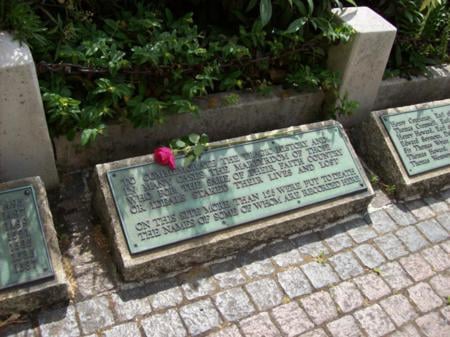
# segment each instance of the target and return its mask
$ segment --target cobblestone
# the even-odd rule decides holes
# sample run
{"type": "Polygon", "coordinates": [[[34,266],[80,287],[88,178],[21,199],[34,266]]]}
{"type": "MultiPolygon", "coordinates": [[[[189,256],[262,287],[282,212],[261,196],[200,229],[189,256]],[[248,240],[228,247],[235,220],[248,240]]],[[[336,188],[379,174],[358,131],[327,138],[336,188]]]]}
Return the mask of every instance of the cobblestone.
{"type": "Polygon", "coordinates": [[[246,337],[279,337],[280,333],[279,331],[270,319],[269,314],[265,312],[254,316],[241,321],[240,325],[246,337]]]}
{"type": "Polygon", "coordinates": [[[446,273],[439,275],[434,276],[430,281],[431,286],[432,286],[439,296],[443,297],[447,297],[450,296],[450,271],[447,271],[446,273]]]}
{"type": "Polygon", "coordinates": [[[250,278],[258,276],[265,276],[271,274],[275,271],[274,267],[270,259],[265,255],[263,250],[261,249],[257,251],[250,253],[244,253],[239,255],[238,259],[243,267],[244,271],[250,278]]]}
{"type": "Polygon", "coordinates": [[[370,273],[354,279],[354,281],[368,299],[372,301],[376,300],[390,294],[390,290],[387,284],[383,281],[381,277],[378,276],[373,273],[370,273]]]}
{"type": "Polygon", "coordinates": [[[300,337],[328,337],[328,336],[324,331],[323,329],[317,329],[310,332],[308,332],[299,336],[300,337]]]}
{"type": "Polygon", "coordinates": [[[182,283],[182,288],[187,299],[191,300],[214,293],[216,289],[216,287],[212,278],[208,271],[203,269],[204,270],[194,270],[188,273],[181,275],[180,279],[182,283]]]}
{"type": "Polygon", "coordinates": [[[355,317],[360,323],[363,329],[365,330],[369,337],[375,337],[382,336],[386,334],[395,330],[395,326],[389,318],[383,311],[379,305],[376,304],[371,306],[355,312],[355,317]]]}
{"type": "Polygon", "coordinates": [[[328,254],[328,250],[322,242],[318,234],[316,233],[310,233],[312,234],[302,235],[297,237],[293,239],[295,245],[298,249],[301,255],[311,256],[312,257],[317,257],[322,254],[328,254]]]}
{"type": "Polygon", "coordinates": [[[376,237],[376,233],[370,227],[366,222],[361,219],[357,219],[350,222],[347,222],[345,225],[349,235],[352,237],[355,242],[360,243],[364,242],[373,238],[376,237]]]}
{"type": "Polygon", "coordinates": [[[246,280],[234,261],[228,261],[226,262],[212,265],[211,268],[212,273],[221,288],[228,288],[237,286],[243,284],[246,280]]]}
{"type": "Polygon", "coordinates": [[[298,250],[294,248],[293,244],[288,240],[283,240],[285,241],[280,241],[270,245],[266,247],[267,253],[274,261],[279,267],[286,267],[300,263],[304,259],[302,259],[298,250]]]}
{"type": "Polygon", "coordinates": [[[421,255],[417,253],[400,259],[401,264],[406,271],[416,282],[423,280],[432,276],[433,275],[433,271],[428,263],[423,259],[421,255]]]}
{"type": "Polygon", "coordinates": [[[415,217],[411,214],[405,206],[401,204],[394,204],[389,206],[386,210],[388,213],[394,220],[397,224],[401,226],[405,226],[412,225],[416,223],[416,221],[415,217]]]}
{"type": "Polygon", "coordinates": [[[409,286],[413,284],[413,283],[406,273],[402,268],[397,262],[392,262],[381,266],[379,269],[380,273],[383,278],[390,286],[395,292],[401,289],[409,286]]]}
{"type": "Polygon", "coordinates": [[[417,224],[417,226],[422,233],[423,233],[426,238],[432,242],[439,242],[447,239],[448,238],[448,234],[439,224],[435,219],[431,219],[417,224]]]}
{"type": "Polygon", "coordinates": [[[344,282],[330,289],[331,294],[335,301],[338,305],[342,312],[346,313],[352,311],[357,308],[363,305],[363,298],[360,292],[355,285],[351,282],[344,282]]]}
{"type": "Polygon", "coordinates": [[[377,210],[377,211],[370,213],[366,216],[366,219],[378,233],[383,234],[396,230],[398,227],[389,215],[383,210],[377,210]]]}
{"type": "Polygon", "coordinates": [[[399,239],[393,234],[389,232],[389,234],[374,239],[374,241],[378,247],[389,260],[393,260],[408,254],[408,252],[403,245],[399,239]]]}
{"type": "Polygon", "coordinates": [[[449,207],[444,201],[436,199],[437,198],[431,197],[426,197],[423,199],[426,204],[432,209],[434,213],[438,214],[446,212],[448,209],[449,211],[449,207]]]}
{"type": "Polygon", "coordinates": [[[252,298],[259,310],[266,310],[271,308],[280,304],[283,298],[283,294],[275,282],[271,279],[260,279],[262,280],[255,281],[246,285],[246,289],[252,298]]]}
{"type": "Polygon", "coordinates": [[[114,324],[114,320],[112,312],[109,306],[109,300],[105,297],[101,297],[97,298],[94,298],[77,304],[77,309],[80,321],[82,332],[85,334],[90,334],[114,324]]]}
{"type": "Polygon", "coordinates": [[[422,255],[429,264],[433,267],[435,271],[442,271],[446,269],[450,268],[450,258],[449,254],[444,251],[443,249],[438,246],[433,246],[422,251],[421,253],[422,255]]]}
{"type": "Polygon", "coordinates": [[[331,267],[327,264],[320,264],[316,262],[312,262],[302,266],[302,269],[315,288],[321,288],[332,284],[338,282],[338,277],[333,271],[331,267]]]}
{"type": "Polygon", "coordinates": [[[183,325],[181,320],[176,310],[170,308],[168,311],[162,314],[155,314],[148,318],[143,320],[141,323],[146,337],[187,337],[187,332],[183,325]]]}
{"type": "Polygon", "coordinates": [[[305,309],[308,315],[312,319],[315,324],[319,325],[325,322],[333,319],[337,316],[337,312],[335,306],[331,297],[328,293],[324,291],[320,291],[304,298],[300,300],[302,305],[305,309]]]}
{"type": "Polygon", "coordinates": [[[240,288],[234,288],[220,293],[215,296],[215,302],[219,310],[226,319],[230,321],[236,321],[241,319],[255,312],[255,310],[248,297],[246,293],[240,288]]]}
{"type": "Polygon", "coordinates": [[[411,252],[415,252],[421,249],[426,246],[427,246],[427,242],[415,227],[411,226],[399,230],[395,233],[411,252]]]}
{"type": "Polygon", "coordinates": [[[434,215],[433,211],[431,210],[425,202],[419,199],[415,199],[417,200],[410,201],[406,203],[406,205],[413,215],[419,220],[424,220],[433,217],[434,215]]]}
{"type": "Polygon", "coordinates": [[[109,330],[105,331],[103,334],[104,337],[139,337],[142,335],[141,334],[138,327],[136,323],[132,322],[128,323],[124,324],[118,325],[109,330]]]}
{"type": "Polygon", "coordinates": [[[329,261],[341,278],[341,279],[346,280],[352,277],[362,274],[364,270],[358,262],[353,256],[351,252],[345,252],[336,255],[330,258],[329,261]]]}
{"type": "Polygon", "coordinates": [[[349,235],[346,234],[346,230],[344,224],[340,224],[329,228],[322,233],[322,237],[323,237],[326,243],[331,249],[333,252],[337,252],[343,249],[351,247],[353,244],[352,240],[349,235]]]}
{"type": "Polygon", "coordinates": [[[185,323],[190,334],[194,336],[198,335],[210,330],[215,327],[219,326],[222,322],[221,317],[220,319],[219,314],[213,305],[210,299],[208,299],[183,306],[180,310],[180,315],[185,323]]]}
{"type": "Polygon", "coordinates": [[[151,290],[152,294],[150,297],[150,301],[151,305],[154,310],[159,310],[164,309],[175,306],[181,303],[183,299],[183,295],[179,286],[178,287],[175,279],[168,279],[153,283],[148,286],[151,290]]]}
{"type": "Polygon", "coordinates": [[[368,244],[364,244],[355,248],[354,251],[360,259],[364,265],[371,269],[375,268],[381,264],[385,261],[384,257],[372,246],[368,244]]]}
{"type": "Polygon", "coordinates": [[[296,302],[292,302],[287,304],[280,306],[272,310],[272,315],[280,327],[283,333],[288,337],[293,337],[298,335],[314,327],[314,325],[308,318],[304,311],[300,308],[296,302]]]}
{"type": "Polygon", "coordinates": [[[352,316],[345,316],[328,324],[327,323],[327,327],[330,331],[333,337],[363,337],[363,335],[355,320],[352,316]]]}
{"type": "Polygon", "coordinates": [[[71,305],[66,308],[53,310],[48,312],[45,312],[39,315],[39,321],[40,329],[42,337],[64,336],[65,337],[78,337],[80,334],[80,332],[76,318],[75,308],[71,305]]]}
{"type": "Polygon", "coordinates": [[[226,327],[220,331],[215,333],[209,334],[208,337],[242,337],[237,327],[233,325],[234,326],[226,327]]]}
{"type": "Polygon", "coordinates": [[[283,289],[290,298],[294,298],[302,295],[309,294],[312,290],[312,288],[306,277],[303,273],[299,268],[291,268],[287,270],[279,273],[278,274],[278,280],[283,289]]]}
{"type": "Polygon", "coordinates": [[[398,330],[389,336],[391,337],[421,337],[421,336],[418,331],[412,324],[409,324],[399,329],[396,329],[398,330]]]}
{"type": "Polygon", "coordinates": [[[433,312],[419,318],[415,321],[426,337],[446,337],[450,336],[450,325],[444,318],[440,317],[438,313],[433,312]]]}
{"type": "Polygon", "coordinates": [[[405,323],[415,319],[418,315],[412,306],[407,299],[407,298],[402,295],[399,294],[392,296],[381,301],[380,303],[383,308],[397,326],[401,326],[405,323]]]}
{"type": "Polygon", "coordinates": [[[408,294],[411,299],[418,307],[419,311],[423,312],[427,312],[438,307],[443,304],[442,300],[435,294],[431,287],[427,284],[422,282],[413,286],[408,289],[408,294]]]}
{"type": "Polygon", "coordinates": [[[149,299],[145,295],[141,288],[136,288],[116,293],[111,295],[113,306],[117,316],[120,321],[125,321],[130,320],[139,315],[143,315],[147,314],[151,312],[151,308],[149,299]]]}
{"type": "Polygon", "coordinates": [[[437,220],[446,230],[450,232],[450,212],[446,212],[443,214],[441,214],[437,216],[437,220]]]}

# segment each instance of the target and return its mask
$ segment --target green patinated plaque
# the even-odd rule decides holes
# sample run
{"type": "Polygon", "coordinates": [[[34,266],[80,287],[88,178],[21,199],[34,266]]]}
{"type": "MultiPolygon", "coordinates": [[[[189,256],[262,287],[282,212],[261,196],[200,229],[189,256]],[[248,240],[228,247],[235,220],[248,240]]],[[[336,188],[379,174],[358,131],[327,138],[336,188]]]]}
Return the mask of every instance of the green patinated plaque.
{"type": "Polygon", "coordinates": [[[202,155],[201,159],[187,167],[183,167],[184,158],[180,157],[176,160],[177,167],[174,171],[154,163],[108,171],[108,178],[122,226],[131,253],[137,253],[242,224],[367,189],[358,166],[351,154],[347,143],[344,139],[340,128],[334,126],[268,139],[264,139],[227,147],[210,150],[202,155]]]}
{"type": "Polygon", "coordinates": [[[450,166],[450,105],[436,107],[427,109],[383,115],[381,118],[386,129],[398,153],[409,176],[412,176],[446,166],[450,166]]]}
{"type": "Polygon", "coordinates": [[[50,277],[53,275],[53,270],[50,262],[46,243],[38,210],[34,188],[31,185],[0,192],[0,290],[3,289],[50,277]]]}

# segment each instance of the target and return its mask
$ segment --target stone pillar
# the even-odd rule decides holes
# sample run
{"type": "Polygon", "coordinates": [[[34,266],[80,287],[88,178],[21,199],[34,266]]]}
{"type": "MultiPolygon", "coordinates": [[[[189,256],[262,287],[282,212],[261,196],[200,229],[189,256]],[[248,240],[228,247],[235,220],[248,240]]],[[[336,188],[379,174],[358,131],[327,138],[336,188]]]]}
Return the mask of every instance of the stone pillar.
{"type": "Polygon", "coordinates": [[[0,181],[5,181],[33,176],[41,176],[48,189],[58,186],[58,178],[53,149],[47,125],[35,67],[29,47],[13,40],[12,36],[4,32],[0,32],[0,181]]]}
{"type": "Polygon", "coordinates": [[[339,92],[341,96],[346,94],[348,99],[359,102],[359,108],[349,117],[338,116],[339,120],[346,126],[352,126],[358,124],[368,117],[375,101],[396,34],[397,29],[382,17],[367,7],[350,7],[341,9],[333,9],[334,13],[344,22],[351,26],[356,32],[350,41],[330,48],[328,59],[328,65],[329,69],[340,73],[342,81],[339,92]]]}

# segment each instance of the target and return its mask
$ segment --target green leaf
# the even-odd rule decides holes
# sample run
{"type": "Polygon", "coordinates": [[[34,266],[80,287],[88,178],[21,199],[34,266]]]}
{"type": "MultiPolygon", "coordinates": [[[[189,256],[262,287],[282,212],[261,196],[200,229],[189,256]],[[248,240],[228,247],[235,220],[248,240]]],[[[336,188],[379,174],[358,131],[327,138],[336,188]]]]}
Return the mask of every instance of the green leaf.
{"type": "Polygon", "coordinates": [[[204,152],[205,148],[206,147],[200,144],[199,144],[195,146],[193,150],[195,156],[198,157],[204,152]]]}
{"type": "Polygon", "coordinates": [[[313,0],[307,0],[308,6],[308,15],[311,16],[312,16],[314,9],[314,5],[313,0]]]}
{"type": "Polygon", "coordinates": [[[299,11],[302,16],[307,16],[307,11],[305,6],[301,0],[294,0],[294,4],[295,4],[299,11]]]}
{"type": "Polygon", "coordinates": [[[263,27],[267,25],[269,22],[272,16],[272,5],[271,0],[261,0],[260,3],[260,13],[261,23],[263,27]]]}
{"type": "Polygon", "coordinates": [[[209,138],[208,135],[207,135],[203,133],[200,137],[199,143],[204,145],[208,143],[209,142],[209,138]]]}
{"type": "Polygon", "coordinates": [[[190,134],[188,137],[189,141],[194,145],[195,145],[199,142],[200,138],[201,137],[197,134],[190,134]]]}
{"type": "Polygon", "coordinates": [[[302,28],[305,24],[307,22],[307,18],[299,18],[293,21],[292,21],[286,30],[285,33],[292,33],[296,32],[302,28]]]}
{"type": "Polygon", "coordinates": [[[196,158],[194,154],[190,154],[188,155],[184,158],[183,165],[185,167],[189,166],[196,158]]]}
{"type": "Polygon", "coordinates": [[[175,144],[176,148],[180,149],[184,149],[182,148],[186,147],[186,143],[180,139],[177,139],[175,142],[175,144]]]}
{"type": "Polygon", "coordinates": [[[257,2],[257,0],[251,0],[248,5],[246,9],[246,12],[248,12],[252,10],[255,6],[257,2]]]}

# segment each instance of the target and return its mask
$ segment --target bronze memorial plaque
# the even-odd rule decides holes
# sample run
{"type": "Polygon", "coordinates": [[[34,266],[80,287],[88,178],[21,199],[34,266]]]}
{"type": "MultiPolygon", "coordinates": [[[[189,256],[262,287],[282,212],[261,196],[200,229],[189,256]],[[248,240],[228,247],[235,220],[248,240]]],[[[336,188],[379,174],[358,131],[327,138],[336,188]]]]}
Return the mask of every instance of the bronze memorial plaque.
{"type": "Polygon", "coordinates": [[[200,159],[187,167],[183,167],[183,156],[176,159],[177,168],[173,171],[166,167],[153,163],[111,170],[107,174],[115,203],[130,252],[137,253],[242,224],[357,192],[367,190],[360,167],[353,157],[352,153],[340,127],[330,126],[268,139],[262,139],[222,148],[212,149],[204,153],[200,159]]]}
{"type": "Polygon", "coordinates": [[[0,192],[0,290],[30,282],[39,280],[53,276],[53,270],[49,258],[47,246],[37,205],[35,191],[31,185],[0,192]]]}
{"type": "Polygon", "coordinates": [[[409,176],[413,176],[422,173],[439,168],[450,165],[450,105],[445,105],[432,108],[389,114],[385,114],[381,116],[384,125],[396,149],[409,176]]]}

